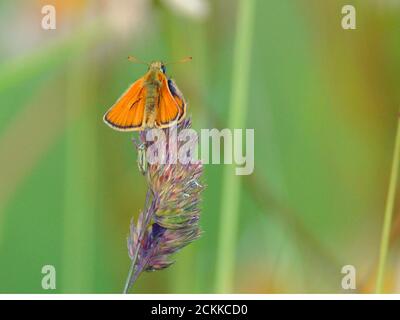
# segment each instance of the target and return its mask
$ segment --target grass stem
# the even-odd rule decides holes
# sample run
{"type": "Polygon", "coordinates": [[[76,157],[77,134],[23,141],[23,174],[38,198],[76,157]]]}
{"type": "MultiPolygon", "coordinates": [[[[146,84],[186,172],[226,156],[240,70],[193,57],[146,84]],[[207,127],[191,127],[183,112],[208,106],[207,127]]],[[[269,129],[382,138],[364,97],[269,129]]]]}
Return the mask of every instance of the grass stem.
{"type": "MultiPolygon", "coordinates": [[[[221,293],[231,293],[233,289],[234,272],[236,241],[235,242],[239,217],[239,212],[241,185],[241,178],[235,174],[233,165],[225,165],[223,174],[221,208],[216,271],[216,292],[221,293]]],[[[230,104],[230,112],[228,123],[228,128],[244,128],[246,123],[247,108],[249,104],[248,98],[250,69],[251,65],[251,52],[253,31],[255,0],[239,0],[237,11],[237,25],[234,52],[232,82],[230,104]]]]}
{"type": "Polygon", "coordinates": [[[132,280],[135,273],[137,260],[139,251],[140,249],[140,242],[138,242],[135,253],[130,266],[123,293],[126,294],[128,293],[131,286],[133,285],[132,280]]]}
{"type": "Polygon", "coordinates": [[[386,263],[389,244],[393,211],[396,194],[396,188],[398,176],[398,172],[400,156],[400,118],[398,119],[397,130],[392,165],[388,192],[387,196],[381,240],[380,249],[378,269],[376,284],[376,293],[383,293],[385,267],[386,263]]]}
{"type": "MultiPolygon", "coordinates": [[[[133,259],[132,259],[125,285],[123,293],[127,294],[134,283],[135,281],[135,274],[137,261],[140,248],[141,239],[143,235],[144,230],[147,226],[142,226],[142,231],[139,235],[136,248],[133,259]]],[[[145,211],[147,216],[147,211],[149,207],[150,198],[151,194],[151,190],[150,188],[147,190],[144,210],[145,211]]],[[[145,220],[141,223],[145,223],[146,219],[145,220]]]]}

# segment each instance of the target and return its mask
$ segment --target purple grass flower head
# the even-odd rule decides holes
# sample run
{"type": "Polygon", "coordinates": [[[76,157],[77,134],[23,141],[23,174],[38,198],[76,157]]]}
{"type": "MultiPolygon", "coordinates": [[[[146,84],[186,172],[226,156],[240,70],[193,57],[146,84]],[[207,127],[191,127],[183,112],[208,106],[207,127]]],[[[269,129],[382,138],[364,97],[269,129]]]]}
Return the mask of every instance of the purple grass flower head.
{"type": "MultiPolygon", "coordinates": [[[[203,171],[202,163],[198,160],[185,163],[170,160],[176,158],[176,149],[180,149],[185,142],[175,140],[176,144],[171,143],[170,138],[175,137],[184,129],[191,129],[191,118],[181,122],[177,127],[166,129],[161,129],[166,138],[162,143],[164,153],[162,157],[163,161],[152,163],[147,163],[146,152],[153,142],[149,143],[146,139],[149,130],[142,131],[139,136],[139,141],[135,141],[138,154],[138,165],[140,170],[146,177],[148,189],[144,211],[140,212],[136,225],[132,219],[128,241],[128,250],[129,256],[132,261],[132,277],[128,278],[126,289],[130,288],[142,272],[160,270],[169,267],[173,262],[172,255],[198,238],[201,234],[199,223],[200,213],[201,192],[204,188],[200,181],[203,171]]],[[[189,141],[188,142],[196,145],[197,141],[189,141]]]]}

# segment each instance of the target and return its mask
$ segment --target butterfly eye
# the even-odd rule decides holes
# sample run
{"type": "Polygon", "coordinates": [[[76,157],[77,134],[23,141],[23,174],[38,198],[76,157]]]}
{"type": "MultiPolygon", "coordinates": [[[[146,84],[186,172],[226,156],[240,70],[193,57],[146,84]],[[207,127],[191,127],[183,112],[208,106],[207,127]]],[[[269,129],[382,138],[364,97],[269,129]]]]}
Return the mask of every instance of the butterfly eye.
{"type": "Polygon", "coordinates": [[[165,74],[166,73],[166,69],[165,65],[161,65],[161,71],[165,74]]]}

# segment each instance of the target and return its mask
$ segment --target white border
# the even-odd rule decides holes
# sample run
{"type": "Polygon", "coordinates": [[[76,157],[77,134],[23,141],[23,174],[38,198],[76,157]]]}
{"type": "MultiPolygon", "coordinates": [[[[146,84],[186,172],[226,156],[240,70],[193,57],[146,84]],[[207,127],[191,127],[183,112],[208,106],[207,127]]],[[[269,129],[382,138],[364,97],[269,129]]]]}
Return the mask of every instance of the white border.
{"type": "Polygon", "coordinates": [[[400,294],[124,294],[126,295],[120,294],[0,294],[0,300],[400,300],[400,294]]]}

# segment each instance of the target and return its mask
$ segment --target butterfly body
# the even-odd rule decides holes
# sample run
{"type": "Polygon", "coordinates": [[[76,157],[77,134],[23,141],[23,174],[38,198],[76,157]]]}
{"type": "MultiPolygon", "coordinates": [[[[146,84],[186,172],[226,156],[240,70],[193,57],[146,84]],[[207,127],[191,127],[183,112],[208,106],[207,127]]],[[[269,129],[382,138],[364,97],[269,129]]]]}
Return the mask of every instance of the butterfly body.
{"type": "Polygon", "coordinates": [[[147,91],[145,103],[144,122],[144,127],[151,128],[155,126],[156,108],[159,101],[160,90],[162,85],[159,74],[161,67],[160,63],[155,62],[150,65],[150,69],[145,76],[145,81],[144,85],[147,91]]]}
{"type": "Polygon", "coordinates": [[[161,62],[157,61],[149,64],[149,68],[146,74],[131,85],[131,86],[107,112],[104,116],[104,120],[111,128],[121,131],[137,131],[155,127],[160,128],[166,128],[180,122],[184,118],[186,111],[186,103],[182,95],[174,82],[165,75],[165,65],[161,62]]]}

